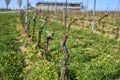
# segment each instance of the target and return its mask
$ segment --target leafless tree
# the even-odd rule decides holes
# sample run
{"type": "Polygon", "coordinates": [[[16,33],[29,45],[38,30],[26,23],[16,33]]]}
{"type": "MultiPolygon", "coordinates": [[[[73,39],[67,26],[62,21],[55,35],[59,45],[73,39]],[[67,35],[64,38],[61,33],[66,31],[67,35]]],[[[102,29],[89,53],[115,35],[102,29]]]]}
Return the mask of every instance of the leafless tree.
{"type": "Polygon", "coordinates": [[[18,0],[18,4],[19,8],[22,6],[22,0],[18,0]]]}
{"type": "Polygon", "coordinates": [[[8,8],[9,3],[10,5],[10,0],[5,0],[6,6],[7,10],[8,8]]]}
{"type": "Polygon", "coordinates": [[[22,0],[18,0],[19,12],[20,14],[20,9],[22,5],[22,0]]]}

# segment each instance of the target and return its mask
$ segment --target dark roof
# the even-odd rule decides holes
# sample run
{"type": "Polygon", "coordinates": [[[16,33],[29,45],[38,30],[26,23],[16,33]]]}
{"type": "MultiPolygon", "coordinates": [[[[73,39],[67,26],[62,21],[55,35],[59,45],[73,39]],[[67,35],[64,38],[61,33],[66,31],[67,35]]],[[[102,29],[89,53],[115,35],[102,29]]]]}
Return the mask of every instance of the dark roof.
{"type": "MultiPolygon", "coordinates": [[[[46,4],[55,5],[55,2],[39,2],[35,5],[46,4]]],[[[68,2],[69,5],[77,5],[79,6],[83,3],[77,3],[73,2],[75,3],[71,2],[68,2]]],[[[65,4],[67,3],[61,2],[57,2],[56,4],[58,5],[65,4]]]]}

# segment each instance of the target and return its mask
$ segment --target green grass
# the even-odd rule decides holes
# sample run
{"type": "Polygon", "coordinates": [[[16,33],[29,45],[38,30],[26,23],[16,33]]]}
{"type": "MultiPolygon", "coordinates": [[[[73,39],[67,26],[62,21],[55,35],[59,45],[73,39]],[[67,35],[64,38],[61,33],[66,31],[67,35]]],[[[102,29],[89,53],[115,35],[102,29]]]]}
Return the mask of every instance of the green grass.
{"type": "Polygon", "coordinates": [[[17,38],[19,34],[18,35],[18,31],[16,31],[17,19],[17,15],[15,14],[0,14],[0,80],[19,80],[23,78],[19,75],[21,74],[24,63],[24,57],[20,52],[18,48],[19,48],[20,44],[20,43],[17,42],[16,39],[17,38]]]}
{"type": "MultiPolygon", "coordinates": [[[[29,43],[25,40],[26,38],[25,36],[23,40],[26,42],[18,43],[17,43],[15,39],[19,36],[20,36],[19,31],[16,31],[16,24],[18,24],[16,21],[17,15],[13,14],[3,14],[5,15],[0,15],[0,22],[0,29],[1,27],[0,36],[0,47],[0,68],[1,66],[0,73],[0,79],[5,80],[42,80],[58,80],[60,75],[61,64],[62,58],[63,57],[60,45],[61,37],[64,34],[63,25],[55,21],[50,21],[45,27],[43,31],[42,37],[41,48],[36,49],[32,46],[36,43],[38,34],[39,27],[42,22],[37,17],[37,23],[35,27],[35,38],[34,42],[29,42],[29,43]],[[49,42],[49,55],[48,60],[44,60],[43,56],[38,56],[38,52],[42,50],[43,50],[43,46],[45,31],[50,31],[52,27],[56,29],[55,34],[53,38],[54,39],[49,42]],[[19,52],[18,48],[20,45],[24,46],[28,49],[27,50],[26,52],[19,52]],[[25,67],[24,69],[24,61],[26,62],[25,67]],[[25,61],[24,59],[25,56],[25,61]]],[[[110,39],[106,37],[103,37],[102,33],[101,35],[100,35],[93,33],[88,29],[83,28],[79,30],[75,29],[71,29],[68,37],[67,46],[70,55],[69,60],[67,64],[67,67],[66,80],[113,80],[119,77],[120,77],[120,53],[119,55],[120,49],[120,41],[118,41],[114,39],[110,39]]],[[[30,26],[30,34],[32,33],[33,21],[30,26]]],[[[23,26],[18,26],[21,27],[23,26]]]]}
{"type": "MultiPolygon", "coordinates": [[[[69,60],[67,64],[67,74],[66,78],[69,80],[113,80],[119,77],[120,75],[120,53],[119,55],[120,49],[120,42],[115,40],[116,39],[110,39],[101,35],[96,35],[98,34],[92,33],[89,29],[85,29],[83,28],[79,30],[75,29],[71,29],[70,32],[69,37],[67,42],[67,46],[69,51],[70,56],[69,60]]],[[[42,50],[42,48],[38,49],[30,48],[32,47],[29,45],[33,45],[35,42],[31,43],[26,47],[28,47],[28,51],[25,52],[26,55],[31,63],[31,68],[27,70],[25,69],[24,75],[26,76],[27,74],[27,80],[29,79],[33,80],[37,80],[41,79],[46,80],[57,80],[59,79],[60,71],[62,57],[62,52],[60,46],[61,37],[63,34],[63,25],[59,24],[61,23],[53,22],[49,22],[49,24],[43,29],[46,30],[50,30],[51,28],[55,28],[56,30],[54,38],[50,41],[49,46],[50,51],[49,54],[49,60],[47,61],[42,58],[42,56],[38,56],[37,54],[39,50],[42,50]],[[51,77],[51,75],[53,75],[56,77],[51,77]],[[48,65],[49,64],[51,65],[48,65]],[[39,66],[41,67],[38,67],[39,66]],[[52,66],[54,67],[51,67],[52,66]],[[44,69],[46,70],[43,70],[44,69]]],[[[41,46],[43,46],[44,37],[44,33],[45,33],[43,30],[42,38],[42,42],[41,46]]],[[[36,29],[36,37],[38,32],[37,28],[36,29]]],[[[40,24],[39,22],[36,24],[40,24]]],[[[37,37],[35,38],[37,41],[37,37]]]]}

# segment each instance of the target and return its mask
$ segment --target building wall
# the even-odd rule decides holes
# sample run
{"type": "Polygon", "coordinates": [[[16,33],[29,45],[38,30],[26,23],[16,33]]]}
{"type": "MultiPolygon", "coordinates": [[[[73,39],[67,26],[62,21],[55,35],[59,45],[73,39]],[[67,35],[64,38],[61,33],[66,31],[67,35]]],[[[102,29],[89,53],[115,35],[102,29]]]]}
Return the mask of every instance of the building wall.
{"type": "MultiPolygon", "coordinates": [[[[49,7],[44,5],[42,6],[37,6],[36,8],[41,10],[46,11],[49,9],[49,11],[55,11],[56,7],[55,9],[55,6],[51,6],[51,4],[49,7]]],[[[64,8],[61,6],[56,8],[58,9],[56,10],[62,10],[64,8]]]]}
{"type": "MultiPolygon", "coordinates": [[[[47,11],[48,9],[49,8],[49,11],[55,11],[56,8],[58,9],[56,10],[64,11],[65,10],[65,6],[62,6],[65,4],[57,4],[57,6],[55,9],[55,4],[50,4],[44,3],[46,4],[40,4],[36,6],[36,8],[43,11],[47,11]],[[48,6],[49,6],[49,7],[48,7],[48,6]]],[[[68,11],[79,11],[81,9],[79,5],[77,4],[76,6],[75,4],[73,5],[69,4],[71,5],[68,5],[68,11]]]]}

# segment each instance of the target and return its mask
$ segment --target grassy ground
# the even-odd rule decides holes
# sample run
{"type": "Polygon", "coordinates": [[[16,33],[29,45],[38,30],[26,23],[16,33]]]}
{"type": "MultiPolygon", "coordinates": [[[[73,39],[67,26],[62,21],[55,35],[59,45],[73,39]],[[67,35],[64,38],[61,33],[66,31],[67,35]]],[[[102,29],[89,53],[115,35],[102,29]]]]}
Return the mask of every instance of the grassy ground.
{"type": "Polygon", "coordinates": [[[19,34],[17,30],[16,31],[17,19],[17,15],[15,14],[0,14],[0,80],[19,80],[23,78],[19,75],[21,74],[24,63],[24,58],[22,57],[24,57],[19,50],[20,43],[17,40],[17,38],[19,34]]]}
{"type": "MultiPolygon", "coordinates": [[[[60,47],[61,35],[62,37],[64,31],[63,28],[64,27],[62,24],[55,21],[49,21],[45,27],[43,31],[42,37],[41,48],[39,48],[35,49],[35,46],[37,39],[39,29],[38,26],[42,23],[39,19],[38,17],[37,22],[37,23],[35,27],[35,37],[33,42],[30,41],[25,32],[18,19],[17,15],[11,14],[12,15],[5,14],[7,15],[0,15],[2,17],[0,21],[0,25],[1,29],[0,34],[0,45],[0,55],[2,55],[0,58],[0,67],[2,67],[0,70],[0,74],[1,74],[0,78],[3,80],[54,80],[58,80],[60,75],[60,71],[62,58],[62,52],[60,47]],[[45,60],[41,55],[41,51],[43,51],[44,41],[44,36],[46,32],[51,30],[51,28],[55,28],[55,34],[53,40],[50,41],[49,46],[49,55],[48,60],[45,60]],[[20,49],[23,52],[19,52],[19,47],[20,49]],[[24,61],[25,63],[25,67],[23,67],[24,61]],[[18,41],[15,40],[18,39],[18,41]]],[[[66,80],[114,80],[119,78],[120,76],[120,53],[119,55],[120,49],[120,41],[118,41],[113,38],[111,39],[107,37],[103,37],[103,34],[97,34],[92,32],[87,28],[82,27],[78,29],[73,27],[70,31],[69,36],[67,43],[67,47],[69,51],[70,57],[67,66],[66,80]]],[[[30,34],[32,34],[33,21],[30,26],[30,34]]]]}
{"type": "MultiPolygon", "coordinates": [[[[69,36],[69,38],[67,42],[67,46],[69,51],[70,57],[67,66],[67,73],[66,80],[113,80],[119,78],[120,74],[120,53],[119,55],[120,49],[120,42],[114,39],[110,39],[107,37],[103,37],[102,33],[101,35],[100,33],[99,35],[90,31],[89,28],[84,28],[84,27],[80,29],[71,29],[69,36]]],[[[51,28],[55,28],[56,30],[55,35],[52,41],[50,41],[49,46],[49,57],[48,61],[44,60],[40,54],[43,49],[44,48],[36,49],[34,47],[35,43],[36,45],[38,29],[39,28],[36,28],[36,35],[35,40],[34,42],[30,42],[24,43],[24,47],[25,45],[27,47],[27,51],[23,53],[26,54],[27,58],[27,65],[25,69],[24,70],[25,79],[27,80],[31,79],[32,80],[37,80],[41,79],[46,80],[58,80],[59,78],[62,57],[62,52],[60,46],[61,36],[62,36],[64,31],[63,29],[63,25],[60,24],[60,23],[52,21],[47,24],[43,31],[44,31],[42,35],[42,41],[41,45],[43,48],[44,37],[45,31],[50,31],[51,28]]],[[[41,23],[38,19],[37,27],[41,23]]]]}

